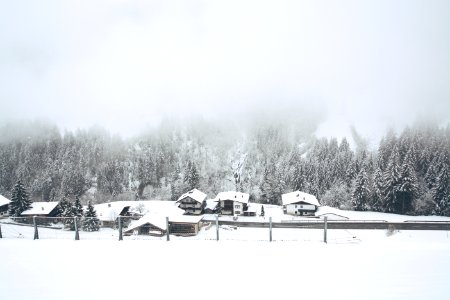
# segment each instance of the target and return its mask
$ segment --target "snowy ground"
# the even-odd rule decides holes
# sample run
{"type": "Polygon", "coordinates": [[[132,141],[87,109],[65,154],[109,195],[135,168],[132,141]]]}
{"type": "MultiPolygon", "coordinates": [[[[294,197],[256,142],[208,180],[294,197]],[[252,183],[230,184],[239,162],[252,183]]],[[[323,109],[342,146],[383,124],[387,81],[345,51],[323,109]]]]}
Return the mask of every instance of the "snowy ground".
{"type": "Polygon", "coordinates": [[[40,240],[32,240],[32,228],[1,224],[4,238],[0,240],[0,254],[2,261],[0,272],[0,291],[2,299],[216,299],[299,299],[309,297],[321,299],[448,299],[450,275],[450,237],[447,231],[401,231],[390,234],[384,230],[329,230],[329,244],[322,243],[323,231],[315,229],[274,229],[274,242],[268,242],[268,230],[263,228],[233,228],[222,226],[220,232],[221,239],[218,243],[209,237],[215,237],[215,227],[203,231],[197,237],[187,238],[172,237],[170,242],[165,242],[165,237],[146,240],[131,240],[138,237],[125,237],[125,241],[117,241],[116,230],[105,230],[91,234],[80,232],[81,241],[73,241],[73,232],[65,232],[52,229],[40,229],[40,240]],[[8,236],[15,230],[23,233],[23,238],[8,236]],[[57,240],[51,234],[60,236],[57,240]]]}

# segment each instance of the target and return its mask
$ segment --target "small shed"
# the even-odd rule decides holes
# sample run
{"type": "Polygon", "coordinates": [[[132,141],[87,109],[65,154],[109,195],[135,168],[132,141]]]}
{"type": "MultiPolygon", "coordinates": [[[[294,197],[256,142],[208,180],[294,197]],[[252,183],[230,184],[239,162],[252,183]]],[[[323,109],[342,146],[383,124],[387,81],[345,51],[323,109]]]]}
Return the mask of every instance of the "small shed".
{"type": "Polygon", "coordinates": [[[124,232],[125,235],[132,235],[130,234],[139,235],[163,236],[167,230],[166,218],[160,215],[152,213],[148,213],[138,220],[130,225],[124,232]]]}
{"type": "Polygon", "coordinates": [[[185,214],[195,215],[199,215],[203,213],[203,210],[206,204],[206,201],[207,195],[197,189],[194,189],[180,196],[177,201],[178,206],[185,211],[185,214]]]}
{"type": "Polygon", "coordinates": [[[183,236],[190,236],[197,235],[201,228],[201,221],[203,218],[203,216],[193,216],[182,215],[178,216],[174,216],[169,219],[169,228],[170,234],[178,235],[183,236]]]}
{"type": "Polygon", "coordinates": [[[8,214],[9,204],[12,201],[1,195],[0,196],[0,217],[9,215],[8,214]]]}
{"type": "MultiPolygon", "coordinates": [[[[131,224],[124,232],[125,235],[143,235],[162,236],[167,233],[167,223],[166,217],[161,214],[149,213],[137,221],[131,224]]],[[[169,233],[172,234],[182,236],[188,236],[197,235],[201,228],[201,221],[203,216],[175,215],[169,216],[169,233]]]]}
{"type": "Polygon", "coordinates": [[[314,216],[317,209],[320,205],[318,201],[315,196],[304,192],[296,191],[295,192],[287,193],[282,195],[282,200],[283,210],[285,214],[300,216],[314,216]]]}

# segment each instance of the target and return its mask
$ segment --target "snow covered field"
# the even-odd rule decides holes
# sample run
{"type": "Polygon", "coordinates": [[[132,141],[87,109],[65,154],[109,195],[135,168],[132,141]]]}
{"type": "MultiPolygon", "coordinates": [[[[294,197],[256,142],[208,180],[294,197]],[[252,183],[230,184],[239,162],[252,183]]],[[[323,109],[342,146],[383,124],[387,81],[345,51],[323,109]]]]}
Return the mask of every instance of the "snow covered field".
{"type": "MultiPolygon", "coordinates": [[[[398,231],[390,235],[384,230],[329,230],[329,244],[322,243],[323,231],[311,229],[278,229],[274,233],[274,243],[267,242],[268,232],[262,228],[221,229],[221,241],[207,240],[207,233],[216,231],[213,227],[197,236],[190,238],[178,238],[171,236],[171,242],[165,242],[165,237],[146,240],[130,240],[137,237],[125,237],[125,241],[117,241],[114,230],[106,230],[95,234],[102,239],[88,238],[85,232],[80,232],[81,241],[73,241],[73,232],[58,233],[68,235],[66,239],[54,239],[48,236],[52,229],[40,230],[41,240],[33,240],[29,237],[0,239],[0,254],[2,261],[0,276],[0,291],[2,299],[300,299],[308,297],[327,299],[448,299],[450,276],[450,239],[447,231],[398,231]],[[229,239],[231,234],[247,240],[229,239]],[[292,237],[282,241],[279,236],[292,237]]],[[[5,225],[1,224],[5,238],[5,225]]]]}

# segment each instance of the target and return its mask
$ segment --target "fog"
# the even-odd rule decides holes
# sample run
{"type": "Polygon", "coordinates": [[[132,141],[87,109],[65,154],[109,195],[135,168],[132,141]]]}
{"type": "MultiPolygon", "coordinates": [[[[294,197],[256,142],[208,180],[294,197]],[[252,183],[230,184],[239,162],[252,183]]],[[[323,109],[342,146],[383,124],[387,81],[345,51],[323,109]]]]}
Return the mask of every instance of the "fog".
{"type": "Polygon", "coordinates": [[[215,1],[56,1],[2,1],[0,5],[0,122],[34,119],[45,119],[70,130],[99,124],[114,133],[130,137],[148,126],[158,124],[164,117],[179,117],[202,116],[213,121],[223,122],[244,119],[256,113],[274,118],[298,118],[316,116],[318,124],[317,135],[342,137],[351,134],[351,126],[368,139],[376,140],[388,126],[402,127],[418,118],[429,118],[442,123],[450,121],[450,1],[338,1],[215,1]]]}

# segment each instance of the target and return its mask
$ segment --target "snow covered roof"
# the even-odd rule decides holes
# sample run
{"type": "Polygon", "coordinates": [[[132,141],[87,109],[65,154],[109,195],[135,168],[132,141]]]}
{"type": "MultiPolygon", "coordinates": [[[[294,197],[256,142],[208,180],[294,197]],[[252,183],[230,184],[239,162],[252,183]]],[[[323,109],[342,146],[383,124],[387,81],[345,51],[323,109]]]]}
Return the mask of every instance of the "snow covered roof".
{"type": "Polygon", "coordinates": [[[247,212],[252,212],[256,213],[261,210],[260,205],[258,205],[254,203],[251,203],[248,205],[247,212]]]}
{"type": "Polygon", "coordinates": [[[184,215],[174,215],[176,216],[169,217],[169,222],[180,223],[194,223],[192,224],[199,223],[203,218],[203,216],[202,215],[198,216],[184,215]]]}
{"type": "Polygon", "coordinates": [[[217,208],[218,202],[214,199],[208,199],[207,201],[206,199],[206,204],[205,209],[213,210],[217,208]]]}
{"type": "Polygon", "coordinates": [[[138,201],[127,201],[131,204],[130,212],[134,212],[139,213],[144,215],[147,213],[156,213],[160,214],[164,216],[168,216],[180,214],[184,214],[185,211],[178,207],[177,203],[173,201],[151,200],[140,200],[138,201]]]}
{"type": "Polygon", "coordinates": [[[60,202],[35,202],[31,204],[31,208],[23,212],[22,211],[22,215],[47,215],[51,213],[56,207],[59,203],[60,202]]]}
{"type": "Polygon", "coordinates": [[[116,202],[111,202],[99,204],[94,205],[94,208],[97,214],[98,219],[102,221],[115,221],[116,219],[120,214],[123,210],[124,208],[129,207],[134,203],[130,201],[114,201],[116,202]]]}
{"type": "Polygon", "coordinates": [[[343,213],[346,213],[336,208],[331,207],[327,206],[322,206],[318,208],[315,214],[315,216],[317,216],[321,218],[328,217],[329,220],[348,220],[349,218],[343,213]]]}
{"type": "Polygon", "coordinates": [[[180,201],[188,197],[189,197],[198,202],[202,203],[207,197],[207,195],[197,189],[194,189],[180,196],[177,201],[180,201]]]}
{"type": "Polygon", "coordinates": [[[302,202],[318,206],[320,206],[319,202],[315,196],[304,192],[296,191],[295,192],[287,193],[282,195],[282,205],[295,204],[293,203],[302,202]]]}
{"type": "Polygon", "coordinates": [[[94,209],[96,210],[98,218],[102,221],[115,221],[115,220],[123,210],[123,208],[130,207],[129,211],[132,212],[141,213],[145,215],[150,213],[153,214],[158,214],[165,218],[177,215],[181,215],[185,213],[185,211],[179,208],[174,201],[148,200],[141,200],[139,201],[118,201],[94,205],[94,209]]]}
{"type": "Polygon", "coordinates": [[[1,195],[0,196],[0,206],[6,205],[10,203],[12,201],[8,199],[1,195]]]}
{"type": "Polygon", "coordinates": [[[146,224],[150,224],[162,230],[167,230],[166,221],[166,217],[169,217],[169,222],[180,223],[198,223],[202,220],[203,216],[189,216],[176,213],[171,215],[166,215],[159,213],[152,212],[145,215],[138,220],[130,224],[126,230],[127,231],[131,231],[137,228],[146,224]]]}
{"type": "Polygon", "coordinates": [[[220,201],[226,200],[230,200],[242,203],[248,203],[249,199],[249,194],[245,193],[238,192],[234,191],[230,191],[226,192],[222,192],[217,195],[215,200],[220,201]]]}
{"type": "Polygon", "coordinates": [[[147,223],[159,228],[162,230],[167,230],[166,217],[160,214],[152,213],[148,213],[138,220],[130,224],[130,226],[125,230],[127,231],[131,231],[143,225],[147,224],[147,223]]]}

